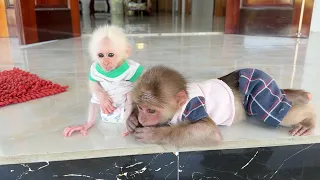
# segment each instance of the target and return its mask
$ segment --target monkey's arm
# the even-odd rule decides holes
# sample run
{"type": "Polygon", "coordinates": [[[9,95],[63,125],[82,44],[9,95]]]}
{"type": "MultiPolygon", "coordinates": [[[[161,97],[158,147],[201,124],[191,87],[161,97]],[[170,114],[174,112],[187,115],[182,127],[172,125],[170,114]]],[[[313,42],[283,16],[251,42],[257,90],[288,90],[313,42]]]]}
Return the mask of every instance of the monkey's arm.
{"type": "Polygon", "coordinates": [[[134,135],[136,136],[138,141],[150,143],[158,143],[171,144],[175,145],[179,147],[183,146],[198,145],[198,146],[205,145],[211,145],[219,142],[223,139],[218,128],[214,122],[210,118],[206,117],[194,123],[182,123],[174,126],[168,127],[153,127],[137,128],[134,135]]]}
{"type": "Polygon", "coordinates": [[[105,93],[103,89],[99,83],[95,81],[91,81],[90,79],[89,84],[89,86],[91,93],[95,93],[96,94],[98,98],[103,96],[105,93]]]}
{"type": "Polygon", "coordinates": [[[125,118],[124,116],[125,121],[128,119],[131,114],[132,114],[133,110],[132,101],[131,94],[130,92],[126,94],[125,109],[125,118]]]}
{"type": "Polygon", "coordinates": [[[98,114],[99,109],[99,105],[94,103],[90,103],[89,107],[88,118],[87,123],[85,125],[86,130],[87,130],[93,126],[95,122],[96,116],[97,112],[98,114]]]}
{"type": "Polygon", "coordinates": [[[111,98],[110,97],[104,90],[98,82],[95,82],[90,80],[89,83],[89,87],[91,92],[96,95],[100,103],[100,107],[101,107],[103,113],[108,114],[114,111],[115,109],[115,107],[111,104],[113,103],[111,98]]]}
{"type": "Polygon", "coordinates": [[[288,89],[283,89],[283,90],[285,93],[289,101],[291,101],[294,105],[301,104],[307,104],[310,102],[312,98],[312,94],[309,92],[303,91],[305,90],[288,89]]]}
{"type": "Polygon", "coordinates": [[[99,109],[99,105],[94,103],[90,103],[89,108],[88,114],[88,118],[87,122],[82,125],[70,126],[66,128],[65,129],[63,133],[64,136],[66,137],[71,136],[73,132],[78,131],[79,131],[83,134],[81,135],[86,135],[88,134],[88,130],[94,125],[96,117],[97,112],[98,114],[99,109]]]}

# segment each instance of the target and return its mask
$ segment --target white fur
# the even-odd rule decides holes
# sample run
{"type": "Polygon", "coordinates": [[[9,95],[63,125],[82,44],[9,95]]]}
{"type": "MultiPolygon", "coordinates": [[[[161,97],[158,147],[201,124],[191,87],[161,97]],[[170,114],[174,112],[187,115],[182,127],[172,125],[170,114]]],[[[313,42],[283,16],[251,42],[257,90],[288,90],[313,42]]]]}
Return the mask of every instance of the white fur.
{"type": "Polygon", "coordinates": [[[112,25],[104,25],[97,28],[93,31],[92,36],[89,42],[89,53],[93,61],[98,61],[98,57],[97,56],[99,48],[99,43],[103,40],[107,38],[108,39],[112,42],[117,45],[117,48],[122,48],[124,51],[128,45],[128,42],[126,36],[122,28],[112,25]]]}

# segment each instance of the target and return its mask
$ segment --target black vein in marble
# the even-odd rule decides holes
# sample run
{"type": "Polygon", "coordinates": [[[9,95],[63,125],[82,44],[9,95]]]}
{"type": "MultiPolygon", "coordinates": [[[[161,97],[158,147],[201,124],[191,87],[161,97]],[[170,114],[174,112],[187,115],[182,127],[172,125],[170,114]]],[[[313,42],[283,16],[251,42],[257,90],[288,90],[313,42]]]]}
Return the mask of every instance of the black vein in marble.
{"type": "Polygon", "coordinates": [[[65,161],[34,163],[25,164],[5,165],[0,166],[0,180],[35,180],[39,179],[54,180],[113,180],[179,180],[228,180],[317,180],[320,176],[320,156],[318,156],[320,149],[320,144],[310,144],[306,145],[285,146],[273,147],[255,148],[209,151],[164,153],[158,154],[112,157],[65,161]]]}

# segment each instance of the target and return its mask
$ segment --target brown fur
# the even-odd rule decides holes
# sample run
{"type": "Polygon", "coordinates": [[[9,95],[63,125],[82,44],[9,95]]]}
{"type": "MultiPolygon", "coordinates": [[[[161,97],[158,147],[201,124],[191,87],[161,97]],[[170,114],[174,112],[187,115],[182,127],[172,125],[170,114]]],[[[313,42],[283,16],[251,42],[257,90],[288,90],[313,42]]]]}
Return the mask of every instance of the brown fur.
{"type": "Polygon", "coordinates": [[[164,143],[172,144],[179,147],[182,146],[195,145],[199,146],[203,146],[209,144],[215,144],[219,143],[222,139],[222,136],[217,126],[212,119],[208,118],[203,119],[197,123],[189,124],[191,123],[182,123],[171,127],[172,129],[168,135],[168,137],[172,137],[170,138],[166,138],[164,139],[164,143]],[[199,137],[199,132],[201,132],[201,134],[199,137]],[[180,138],[183,137],[185,138],[180,138]]]}
{"type": "Polygon", "coordinates": [[[303,90],[289,89],[283,89],[285,92],[287,97],[294,105],[301,104],[308,104],[312,97],[311,98],[311,94],[303,90]]]}
{"type": "Polygon", "coordinates": [[[139,103],[143,103],[147,102],[152,104],[161,105],[167,104],[168,98],[174,98],[175,95],[182,90],[186,90],[186,86],[187,82],[181,74],[167,67],[163,66],[157,66],[150,71],[146,71],[137,82],[132,92],[132,97],[134,102],[139,103]]]}

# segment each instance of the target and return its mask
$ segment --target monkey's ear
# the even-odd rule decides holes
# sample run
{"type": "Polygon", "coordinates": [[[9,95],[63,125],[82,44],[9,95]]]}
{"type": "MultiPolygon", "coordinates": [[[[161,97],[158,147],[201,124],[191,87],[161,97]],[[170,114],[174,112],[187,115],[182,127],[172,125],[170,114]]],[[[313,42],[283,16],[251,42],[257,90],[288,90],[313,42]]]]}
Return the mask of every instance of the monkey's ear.
{"type": "Polygon", "coordinates": [[[188,97],[186,92],[184,91],[186,90],[181,90],[180,92],[176,94],[176,98],[177,102],[180,107],[184,105],[187,101],[188,97]]]}
{"type": "Polygon", "coordinates": [[[125,55],[126,60],[131,54],[131,46],[129,44],[126,46],[125,55]]]}

